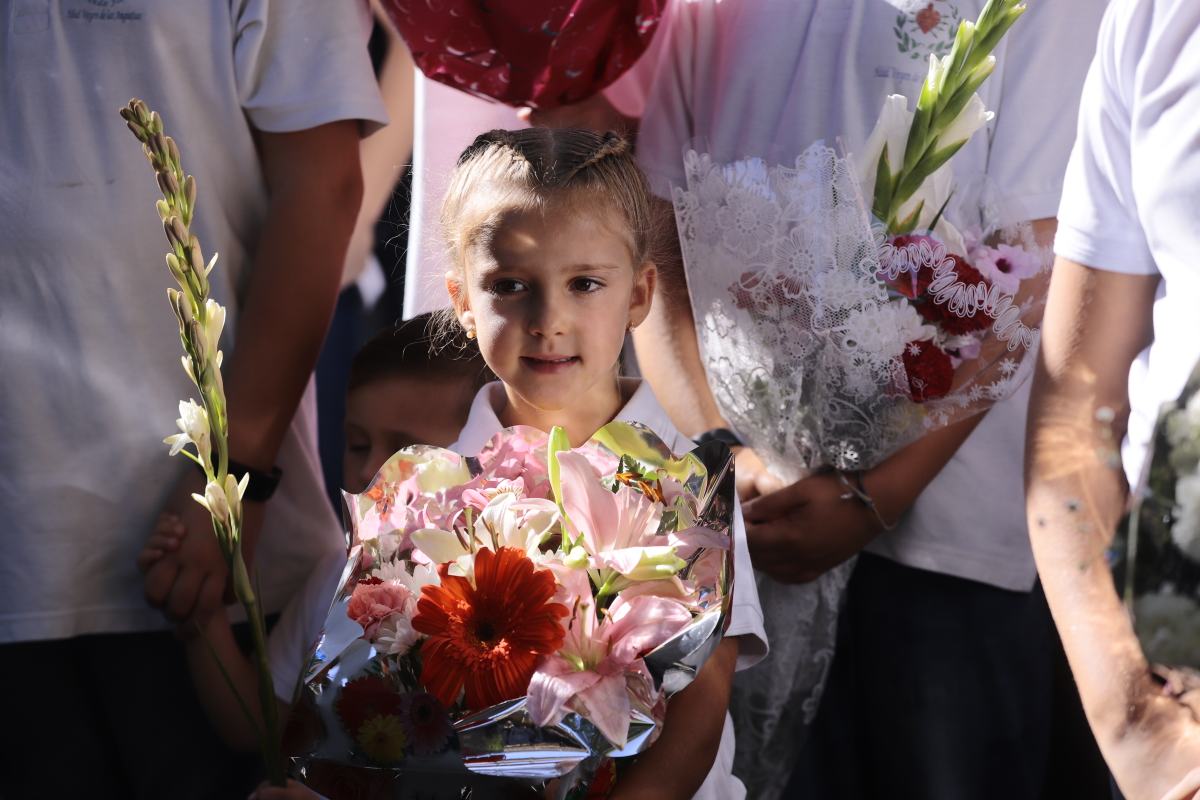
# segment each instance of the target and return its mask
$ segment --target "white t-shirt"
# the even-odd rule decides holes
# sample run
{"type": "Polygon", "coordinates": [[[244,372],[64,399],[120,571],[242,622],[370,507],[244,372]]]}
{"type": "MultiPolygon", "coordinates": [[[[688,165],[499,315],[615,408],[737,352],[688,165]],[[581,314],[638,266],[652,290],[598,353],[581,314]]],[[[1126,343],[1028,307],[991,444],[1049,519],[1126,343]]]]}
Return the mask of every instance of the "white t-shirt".
{"type": "Polygon", "coordinates": [[[1058,255],[1093,268],[1124,273],[1161,276],[1153,311],[1154,342],[1132,364],[1129,382],[1131,411],[1122,458],[1131,487],[1140,484],[1146,453],[1161,403],[1177,398],[1200,355],[1200,149],[1193,134],[1200,116],[1200,4],[1190,0],[1114,0],[1101,26],[1097,54],[1085,85],[1079,119],[1078,138],[1068,169],[1055,248],[1058,255]]]}
{"type": "MultiPolygon", "coordinates": [[[[684,180],[682,152],[693,144],[723,162],[754,156],[787,163],[815,141],[840,142],[850,153],[864,145],[888,93],[915,98],[926,71],[929,52],[947,53],[960,18],[976,19],[984,0],[913,2],[902,0],[682,0],[673,6],[675,16],[639,133],[638,155],[655,191],[665,197],[684,180]]],[[[997,112],[997,120],[967,144],[953,162],[957,174],[965,180],[983,173],[999,188],[1016,218],[1035,219],[1054,216],[1073,133],[1071,122],[1104,3],[1100,0],[1058,0],[1034,3],[996,51],[998,67],[980,91],[986,106],[997,112]]],[[[879,537],[868,549],[905,564],[1016,590],[1029,590],[1037,576],[1024,521],[1022,471],[1026,389],[994,407],[935,480],[924,491],[898,529],[879,537]]]]}
{"type": "MultiPolygon", "coordinates": [[[[735,507],[733,534],[734,542],[734,597],[726,637],[740,637],[737,670],[747,669],[766,657],[768,646],[740,509],[735,507]]],[[[503,401],[503,384],[494,382],[481,388],[473,402],[466,425],[452,449],[464,454],[477,454],[490,439],[503,428],[495,410],[503,401]]],[[[615,420],[640,423],[650,428],[676,454],[691,451],[696,445],[676,429],[655,397],[648,383],[642,382],[615,420]]],[[[705,781],[695,796],[695,800],[739,800],[745,796],[744,786],[732,773],[735,742],[732,720],[727,713],[716,759],[705,781]]]]}
{"type": "MultiPolygon", "coordinates": [[[[207,255],[220,252],[212,294],[231,311],[224,348],[229,352],[236,323],[236,289],[246,287],[246,271],[269,203],[252,129],[287,133],[342,119],[386,120],[365,46],[368,11],[358,0],[134,0],[100,4],[86,0],[26,0],[4,4],[0,44],[5,66],[0,144],[0,421],[0,643],[165,627],[161,614],[147,606],[135,560],[164,501],[190,462],[168,456],[161,439],[174,431],[178,401],[196,394],[180,367],[181,348],[165,290],[173,282],[163,260],[167,245],[154,209],[158,194],[152,171],[116,111],[135,95],[160,112],[200,190],[195,228],[207,255]]],[[[276,461],[285,474],[268,511],[257,559],[265,611],[278,611],[323,554],[343,547],[339,524],[324,496],[316,448],[314,398],[310,387],[276,461]]]]}

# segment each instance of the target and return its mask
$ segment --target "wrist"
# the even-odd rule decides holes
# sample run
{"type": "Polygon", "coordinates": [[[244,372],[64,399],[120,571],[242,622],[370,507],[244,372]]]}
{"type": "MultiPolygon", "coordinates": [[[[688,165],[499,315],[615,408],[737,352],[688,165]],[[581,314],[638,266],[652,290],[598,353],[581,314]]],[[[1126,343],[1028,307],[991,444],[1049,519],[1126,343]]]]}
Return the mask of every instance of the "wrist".
{"type": "Polygon", "coordinates": [[[842,499],[861,504],[874,520],[880,532],[885,532],[895,529],[905,509],[896,510],[890,498],[885,499],[872,489],[880,488],[878,480],[868,483],[868,477],[873,474],[869,471],[850,471],[836,470],[838,480],[844,491],[842,499]]]}

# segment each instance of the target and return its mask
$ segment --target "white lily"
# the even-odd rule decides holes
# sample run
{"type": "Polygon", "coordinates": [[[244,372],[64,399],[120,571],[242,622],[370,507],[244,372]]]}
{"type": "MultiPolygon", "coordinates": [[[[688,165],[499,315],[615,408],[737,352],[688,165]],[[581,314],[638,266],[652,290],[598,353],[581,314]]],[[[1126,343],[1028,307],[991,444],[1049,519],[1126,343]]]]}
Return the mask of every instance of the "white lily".
{"type": "Polygon", "coordinates": [[[536,556],[542,543],[555,531],[560,519],[558,508],[552,501],[533,498],[520,498],[514,493],[506,492],[498,495],[488,504],[474,521],[472,533],[474,543],[462,539],[462,533],[430,528],[415,531],[412,535],[413,545],[434,564],[457,562],[481,547],[510,547],[520,549],[532,556],[536,556]]]}

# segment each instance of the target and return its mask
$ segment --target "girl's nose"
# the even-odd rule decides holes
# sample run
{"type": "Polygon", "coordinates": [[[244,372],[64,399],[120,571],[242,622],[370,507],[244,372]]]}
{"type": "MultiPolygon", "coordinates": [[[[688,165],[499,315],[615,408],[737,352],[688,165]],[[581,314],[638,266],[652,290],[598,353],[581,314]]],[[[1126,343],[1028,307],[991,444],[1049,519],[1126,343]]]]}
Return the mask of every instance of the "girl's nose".
{"type": "Polygon", "coordinates": [[[543,337],[551,337],[565,333],[568,319],[564,303],[561,299],[543,294],[535,299],[530,310],[528,331],[533,335],[543,337]]]}

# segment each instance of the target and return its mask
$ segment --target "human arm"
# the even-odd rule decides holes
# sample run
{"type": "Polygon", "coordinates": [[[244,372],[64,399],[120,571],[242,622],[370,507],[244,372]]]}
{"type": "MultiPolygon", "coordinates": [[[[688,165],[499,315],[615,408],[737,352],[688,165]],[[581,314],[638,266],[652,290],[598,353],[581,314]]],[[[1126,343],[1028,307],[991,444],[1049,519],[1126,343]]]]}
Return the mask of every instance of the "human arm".
{"type": "Polygon", "coordinates": [[[1157,800],[1179,783],[1200,761],[1200,704],[1189,706],[1163,692],[1141,650],[1129,616],[1117,594],[1105,554],[1126,505],[1127,487],[1115,450],[1124,435],[1129,410],[1127,383],[1130,365],[1152,337],[1151,312],[1159,276],[1108,273],[1059,258],[1053,277],[1029,414],[1026,465],[1028,523],[1039,574],[1095,737],[1122,791],[1129,800],[1157,800]]]}
{"type": "MultiPolygon", "coordinates": [[[[227,614],[219,608],[208,616],[179,627],[178,634],[184,645],[186,659],[193,684],[207,716],[221,738],[231,748],[248,752],[258,750],[258,730],[262,729],[261,707],[259,701],[257,676],[253,665],[237,644],[227,614]]],[[[156,563],[169,554],[177,551],[189,533],[180,517],[164,513],[159,518],[152,533],[136,560],[140,571],[145,573],[156,563]]],[[[280,719],[286,719],[289,705],[279,700],[280,719]]]]}
{"type": "Polygon", "coordinates": [[[694,795],[706,778],[716,758],[728,706],[732,680],[738,654],[737,637],[722,640],[691,683],[669,700],[661,733],[657,741],[626,770],[622,770],[610,800],[687,800],[694,795]]]}
{"type": "Polygon", "coordinates": [[[387,52],[378,76],[380,90],[390,122],[360,142],[364,197],[347,250],[341,286],[345,287],[356,280],[366,265],[375,243],[375,226],[393,195],[395,186],[411,162],[414,132],[414,64],[406,45],[380,7],[379,0],[373,0],[372,8],[387,37],[387,52]]]}
{"type": "MultiPolygon", "coordinates": [[[[243,464],[268,473],[314,366],[335,301],[345,252],[361,198],[362,182],[358,151],[358,121],[344,120],[290,133],[259,133],[260,151],[270,202],[238,318],[237,345],[226,364],[224,381],[229,412],[230,456],[243,464]]],[[[214,536],[188,536],[177,552],[166,555],[146,574],[146,598],[180,622],[209,613],[220,604],[228,573],[214,536]]],[[[164,510],[180,516],[190,530],[201,531],[207,524],[207,513],[189,497],[200,483],[191,470],[164,510]]],[[[245,502],[242,543],[246,561],[250,564],[264,513],[263,503],[245,502]]]]}

